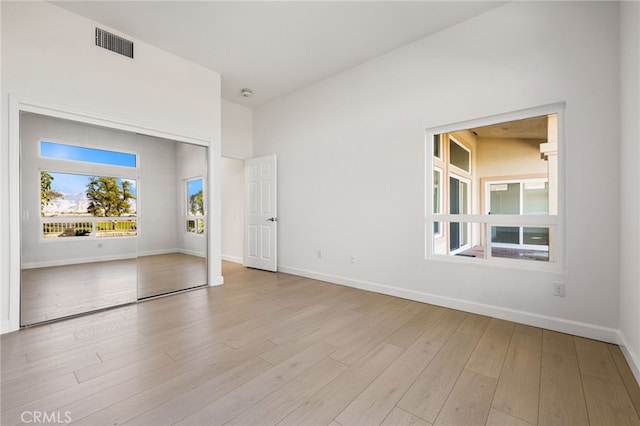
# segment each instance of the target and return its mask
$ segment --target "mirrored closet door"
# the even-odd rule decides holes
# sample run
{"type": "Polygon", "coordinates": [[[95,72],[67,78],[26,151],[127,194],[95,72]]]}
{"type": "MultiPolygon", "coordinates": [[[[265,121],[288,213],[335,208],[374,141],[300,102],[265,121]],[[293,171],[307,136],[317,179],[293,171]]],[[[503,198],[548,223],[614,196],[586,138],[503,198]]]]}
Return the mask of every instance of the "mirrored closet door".
{"type": "Polygon", "coordinates": [[[137,261],[138,273],[138,298],[143,299],[200,286],[207,284],[207,244],[206,195],[207,147],[152,138],[143,137],[138,145],[140,156],[149,160],[140,163],[140,201],[141,205],[140,219],[145,218],[145,229],[140,230],[137,261]]]}
{"type": "Polygon", "coordinates": [[[23,112],[20,117],[21,154],[21,326],[30,325],[111,307],[207,284],[206,169],[207,148],[71,121],[23,112]]]}

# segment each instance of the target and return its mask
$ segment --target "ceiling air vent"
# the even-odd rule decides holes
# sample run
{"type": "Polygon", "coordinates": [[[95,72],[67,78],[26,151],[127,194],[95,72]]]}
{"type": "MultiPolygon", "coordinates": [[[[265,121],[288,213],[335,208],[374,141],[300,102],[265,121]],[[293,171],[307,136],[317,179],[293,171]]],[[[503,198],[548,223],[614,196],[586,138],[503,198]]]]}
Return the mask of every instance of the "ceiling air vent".
{"type": "Polygon", "coordinates": [[[96,27],[95,32],[95,45],[133,59],[133,42],[124,38],[111,33],[96,27]]]}

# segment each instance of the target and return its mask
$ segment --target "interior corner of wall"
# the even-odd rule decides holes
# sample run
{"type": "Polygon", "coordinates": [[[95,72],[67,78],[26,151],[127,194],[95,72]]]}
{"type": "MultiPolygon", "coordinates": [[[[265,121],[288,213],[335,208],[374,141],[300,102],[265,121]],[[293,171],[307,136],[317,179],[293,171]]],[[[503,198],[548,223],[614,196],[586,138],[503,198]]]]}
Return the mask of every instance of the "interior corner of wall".
{"type": "Polygon", "coordinates": [[[637,382],[640,383],[640,354],[634,352],[634,348],[631,347],[626,340],[624,335],[621,330],[618,333],[620,347],[623,354],[632,371],[633,374],[637,382]]]}

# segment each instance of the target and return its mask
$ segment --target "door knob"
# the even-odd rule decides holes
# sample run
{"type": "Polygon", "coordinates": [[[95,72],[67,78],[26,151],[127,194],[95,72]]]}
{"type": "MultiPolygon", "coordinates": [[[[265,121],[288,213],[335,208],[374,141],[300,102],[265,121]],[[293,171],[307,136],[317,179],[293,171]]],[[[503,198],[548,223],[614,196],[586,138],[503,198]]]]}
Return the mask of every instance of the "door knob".
{"type": "Polygon", "coordinates": [[[275,217],[271,217],[273,218],[266,219],[266,221],[277,222],[278,219],[275,217]]]}

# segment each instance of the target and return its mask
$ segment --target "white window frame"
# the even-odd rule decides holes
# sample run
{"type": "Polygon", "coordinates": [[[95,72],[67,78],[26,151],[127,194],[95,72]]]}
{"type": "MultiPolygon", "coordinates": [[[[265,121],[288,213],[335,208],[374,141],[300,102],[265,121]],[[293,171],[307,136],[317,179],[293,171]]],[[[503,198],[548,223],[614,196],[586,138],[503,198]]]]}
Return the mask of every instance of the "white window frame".
{"type": "MultiPolygon", "coordinates": [[[[440,186],[438,189],[438,203],[439,207],[438,211],[434,211],[432,212],[438,215],[442,214],[444,196],[443,198],[443,191],[444,185],[443,181],[444,177],[444,172],[442,168],[434,165],[433,169],[433,173],[438,173],[440,176],[440,186]]],[[[438,223],[438,232],[436,232],[434,226],[434,238],[443,238],[443,223],[439,222],[435,222],[432,224],[438,223]]],[[[436,197],[435,191],[435,187],[432,183],[433,194],[432,199],[436,197]]],[[[431,209],[435,210],[435,205],[431,209]]]]}
{"type": "MultiPolygon", "coordinates": [[[[466,230],[468,238],[467,244],[462,245],[456,249],[450,251],[449,256],[450,255],[454,255],[470,249],[473,241],[471,223],[464,221],[455,220],[447,222],[449,223],[454,222],[459,222],[462,230],[463,226],[467,228],[466,230]]],[[[472,199],[471,195],[472,189],[472,183],[470,179],[453,172],[450,172],[447,178],[448,181],[452,177],[467,185],[466,202],[469,211],[472,211],[471,205],[472,199]]],[[[463,216],[467,216],[470,214],[450,214],[441,216],[455,216],[459,217],[463,216]]],[[[447,244],[450,250],[450,236],[447,244]]],[[[451,202],[450,197],[450,191],[449,194],[449,203],[451,202]]],[[[449,226],[449,233],[451,231],[449,226]]]]}
{"type": "MultiPolygon", "coordinates": [[[[519,195],[519,214],[513,216],[524,216],[523,212],[524,208],[524,187],[526,183],[548,183],[548,178],[525,178],[519,179],[496,180],[490,180],[486,181],[485,186],[486,195],[485,200],[485,211],[490,212],[491,203],[490,188],[491,185],[510,184],[516,183],[521,185],[521,189],[519,195]]],[[[529,226],[519,226],[519,244],[503,243],[491,243],[493,247],[518,248],[529,250],[539,250],[543,248],[549,249],[549,245],[532,245],[523,243],[524,239],[524,228],[529,226]]]]}
{"type": "Polygon", "coordinates": [[[566,270],[565,217],[565,151],[566,147],[564,126],[565,116],[565,101],[467,121],[429,128],[425,132],[425,167],[427,171],[424,192],[426,200],[425,219],[425,260],[457,263],[470,263],[492,267],[499,266],[504,267],[558,272],[562,273],[566,270]],[[525,119],[549,114],[557,114],[558,128],[558,150],[557,173],[558,184],[557,215],[500,215],[478,214],[434,214],[432,196],[434,163],[433,152],[434,135],[525,119]],[[492,226],[548,227],[550,232],[549,261],[545,262],[491,257],[490,231],[492,226]],[[486,257],[482,259],[462,256],[454,256],[435,253],[433,226],[433,222],[460,222],[481,224],[484,236],[486,257]]]}

